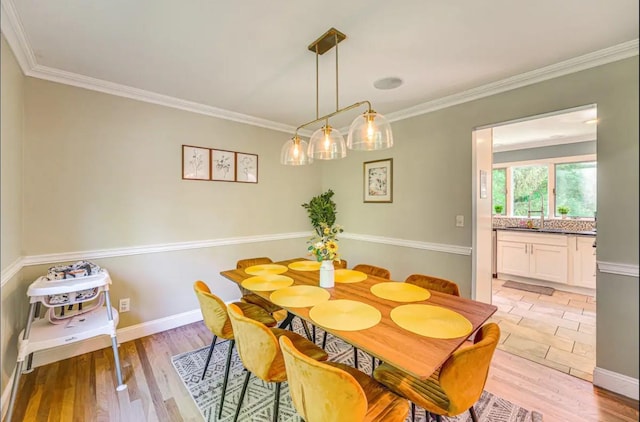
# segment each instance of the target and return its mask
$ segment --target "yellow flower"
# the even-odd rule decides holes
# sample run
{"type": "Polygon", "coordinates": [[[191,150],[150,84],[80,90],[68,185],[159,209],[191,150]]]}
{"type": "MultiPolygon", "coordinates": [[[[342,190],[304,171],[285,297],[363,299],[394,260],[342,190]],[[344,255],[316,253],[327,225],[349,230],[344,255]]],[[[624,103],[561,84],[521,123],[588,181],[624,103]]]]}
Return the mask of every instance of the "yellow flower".
{"type": "Polygon", "coordinates": [[[324,230],[324,234],[327,235],[331,233],[331,229],[329,227],[325,227],[324,230]]]}
{"type": "Polygon", "coordinates": [[[337,252],[338,248],[338,247],[337,243],[333,242],[334,241],[329,241],[326,246],[329,251],[333,253],[337,252]]]}

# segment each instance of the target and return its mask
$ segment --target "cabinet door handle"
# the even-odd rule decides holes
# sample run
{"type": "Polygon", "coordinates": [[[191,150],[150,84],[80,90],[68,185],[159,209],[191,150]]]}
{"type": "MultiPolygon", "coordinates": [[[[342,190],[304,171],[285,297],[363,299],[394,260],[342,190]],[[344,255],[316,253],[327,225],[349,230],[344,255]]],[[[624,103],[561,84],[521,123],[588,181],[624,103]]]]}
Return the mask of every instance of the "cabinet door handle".
{"type": "Polygon", "coordinates": [[[530,254],[533,255],[533,250],[534,252],[533,246],[534,245],[530,245],[530,254]]]}
{"type": "Polygon", "coordinates": [[[528,252],[528,246],[529,245],[525,244],[525,254],[529,253],[528,252]]]}

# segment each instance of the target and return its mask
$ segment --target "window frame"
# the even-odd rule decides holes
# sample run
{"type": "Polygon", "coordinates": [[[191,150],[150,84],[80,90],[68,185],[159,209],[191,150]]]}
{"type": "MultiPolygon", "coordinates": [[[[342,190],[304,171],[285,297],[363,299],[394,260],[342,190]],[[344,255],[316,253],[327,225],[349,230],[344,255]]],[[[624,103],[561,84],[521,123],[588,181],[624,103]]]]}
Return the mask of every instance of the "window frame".
{"type": "MultiPolygon", "coordinates": [[[[512,167],[525,166],[534,166],[532,165],[542,166],[546,165],[548,168],[548,196],[547,200],[548,208],[545,214],[545,218],[557,219],[556,214],[556,177],[555,170],[557,164],[564,164],[595,161],[597,163],[597,154],[586,154],[576,156],[558,157],[530,160],[495,163],[492,164],[492,169],[506,169],[506,209],[503,217],[516,218],[523,218],[512,215],[513,205],[513,199],[511,191],[512,171],[512,167]],[[548,212],[553,209],[553,213],[548,212]]],[[[579,217],[574,220],[594,221],[594,217],[579,217]]],[[[493,190],[491,196],[493,205],[493,190]]]]}

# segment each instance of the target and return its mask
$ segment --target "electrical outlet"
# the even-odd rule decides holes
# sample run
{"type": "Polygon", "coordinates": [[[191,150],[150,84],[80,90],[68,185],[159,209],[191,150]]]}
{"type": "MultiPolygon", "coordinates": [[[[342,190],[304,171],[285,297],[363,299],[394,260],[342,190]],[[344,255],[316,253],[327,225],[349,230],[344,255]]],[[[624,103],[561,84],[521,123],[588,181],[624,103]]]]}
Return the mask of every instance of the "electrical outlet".
{"type": "Polygon", "coordinates": [[[119,312],[121,313],[130,311],[130,298],[124,298],[119,300],[119,312]]]}
{"type": "Polygon", "coordinates": [[[456,227],[464,227],[464,216],[462,215],[457,215],[456,218],[456,227]]]}

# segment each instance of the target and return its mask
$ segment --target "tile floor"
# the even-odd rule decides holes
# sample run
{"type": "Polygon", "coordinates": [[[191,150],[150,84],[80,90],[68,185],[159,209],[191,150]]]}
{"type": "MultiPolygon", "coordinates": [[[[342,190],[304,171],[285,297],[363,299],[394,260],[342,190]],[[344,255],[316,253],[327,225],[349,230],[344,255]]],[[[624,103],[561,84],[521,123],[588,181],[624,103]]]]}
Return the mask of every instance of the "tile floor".
{"type": "Polygon", "coordinates": [[[541,364],[592,382],[595,359],[596,303],[595,297],[555,290],[552,296],[545,295],[503,287],[504,280],[493,279],[493,303],[498,309],[491,319],[501,326],[501,338],[498,348],[541,364]]]}

